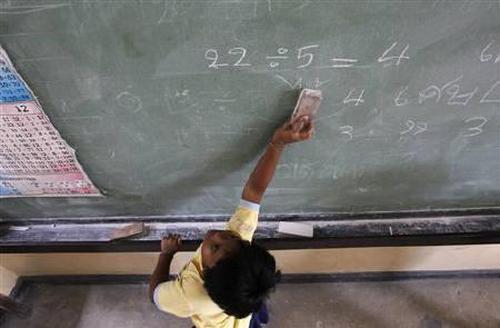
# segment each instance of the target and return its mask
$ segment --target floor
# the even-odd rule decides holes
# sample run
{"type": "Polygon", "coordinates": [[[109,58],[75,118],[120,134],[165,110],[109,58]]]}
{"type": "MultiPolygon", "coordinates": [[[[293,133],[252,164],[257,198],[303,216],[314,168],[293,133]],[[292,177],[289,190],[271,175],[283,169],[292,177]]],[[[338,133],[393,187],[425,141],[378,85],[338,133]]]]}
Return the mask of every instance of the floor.
{"type": "MultiPolygon", "coordinates": [[[[282,283],[273,295],[270,302],[271,322],[267,327],[273,328],[377,327],[389,328],[394,327],[436,328],[445,327],[500,327],[500,276],[492,277],[480,277],[407,279],[392,281],[372,281],[301,283],[282,283]]],[[[147,289],[145,284],[110,284],[96,285],[69,284],[57,285],[49,283],[32,283],[24,289],[21,298],[33,308],[29,318],[21,319],[11,316],[5,316],[1,326],[7,328],[55,328],[146,327],[191,328],[190,322],[157,311],[147,298],[147,289]]]]}

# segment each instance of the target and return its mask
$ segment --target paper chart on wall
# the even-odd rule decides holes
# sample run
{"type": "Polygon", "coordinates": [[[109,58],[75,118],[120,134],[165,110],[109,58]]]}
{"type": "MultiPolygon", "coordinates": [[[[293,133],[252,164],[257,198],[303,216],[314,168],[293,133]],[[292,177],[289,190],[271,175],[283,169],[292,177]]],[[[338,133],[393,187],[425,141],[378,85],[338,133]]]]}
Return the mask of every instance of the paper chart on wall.
{"type": "Polygon", "coordinates": [[[64,140],[52,124],[31,90],[16,70],[4,49],[0,45],[0,198],[15,197],[101,196],[100,192],[88,177],[77,160],[75,152],[64,140]]]}

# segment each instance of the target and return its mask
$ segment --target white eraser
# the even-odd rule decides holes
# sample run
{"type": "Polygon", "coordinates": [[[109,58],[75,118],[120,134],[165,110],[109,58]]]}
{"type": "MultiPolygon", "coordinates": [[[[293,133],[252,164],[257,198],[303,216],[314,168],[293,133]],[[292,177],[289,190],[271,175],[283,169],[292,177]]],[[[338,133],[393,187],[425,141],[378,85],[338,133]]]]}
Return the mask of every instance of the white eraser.
{"type": "Polygon", "coordinates": [[[314,233],[314,227],[311,225],[302,223],[292,222],[279,222],[278,231],[280,233],[299,236],[312,238],[314,233]]]}

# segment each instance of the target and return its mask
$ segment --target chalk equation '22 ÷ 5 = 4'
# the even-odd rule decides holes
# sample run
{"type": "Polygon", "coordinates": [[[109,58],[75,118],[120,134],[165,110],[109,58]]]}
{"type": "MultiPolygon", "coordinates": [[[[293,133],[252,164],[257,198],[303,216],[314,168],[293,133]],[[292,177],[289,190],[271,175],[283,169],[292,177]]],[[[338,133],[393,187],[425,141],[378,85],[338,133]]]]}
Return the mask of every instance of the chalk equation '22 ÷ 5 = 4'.
{"type": "MultiPolygon", "coordinates": [[[[204,56],[208,64],[209,69],[217,70],[231,67],[236,68],[241,68],[248,67],[264,63],[269,69],[277,69],[285,66],[297,69],[316,68],[329,68],[336,69],[354,68],[360,64],[359,58],[352,58],[340,57],[332,55],[327,58],[320,57],[320,44],[309,44],[295,49],[290,49],[286,47],[278,47],[273,53],[264,54],[257,58],[257,52],[253,52],[251,57],[247,48],[238,46],[227,49],[216,49],[214,48],[206,49],[204,56]],[[318,65],[317,62],[326,63],[318,65]]],[[[384,49],[380,53],[377,57],[377,62],[384,67],[395,66],[399,66],[410,59],[409,52],[410,44],[396,41],[391,43],[384,49]]]]}
{"type": "MultiPolygon", "coordinates": [[[[242,68],[265,64],[267,68],[272,69],[288,68],[303,69],[309,68],[324,69],[344,69],[362,67],[363,65],[359,58],[340,56],[333,54],[326,55],[321,53],[320,44],[308,44],[298,48],[292,49],[285,47],[278,47],[276,50],[266,54],[259,55],[259,51],[250,51],[246,48],[241,46],[237,46],[227,49],[210,48],[205,50],[204,57],[208,64],[208,69],[217,70],[227,68],[242,68]]],[[[376,62],[384,67],[399,66],[411,59],[410,54],[410,44],[405,42],[398,41],[388,42],[385,47],[380,49],[380,53],[376,57],[376,62]]],[[[495,44],[494,39],[482,47],[477,59],[482,63],[500,64],[500,44],[495,44]]],[[[369,61],[371,64],[375,58],[369,61]]]]}

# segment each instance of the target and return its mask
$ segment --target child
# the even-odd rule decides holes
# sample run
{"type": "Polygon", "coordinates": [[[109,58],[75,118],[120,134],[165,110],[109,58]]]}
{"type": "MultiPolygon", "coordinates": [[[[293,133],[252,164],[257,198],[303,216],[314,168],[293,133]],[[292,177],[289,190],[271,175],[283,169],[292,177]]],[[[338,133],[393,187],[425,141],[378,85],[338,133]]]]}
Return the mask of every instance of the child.
{"type": "Polygon", "coordinates": [[[240,204],[229,221],[226,230],[213,230],[208,232],[192,260],[185,265],[175,280],[169,281],[170,265],[174,255],[180,248],[181,241],[178,235],[170,236],[161,240],[161,253],[156,267],[149,281],[149,296],[160,310],[182,317],[190,317],[197,328],[248,328],[252,322],[253,327],[259,327],[259,320],[266,321],[267,313],[264,304],[265,299],[274,288],[280,277],[280,271],[276,269],[275,259],[267,250],[250,241],[257,226],[260,203],[264,193],[274,174],[275,169],[285,145],[294,142],[310,139],[313,134],[313,123],[306,115],[287,122],[275,131],[270,142],[244,187],[240,204]]]}

